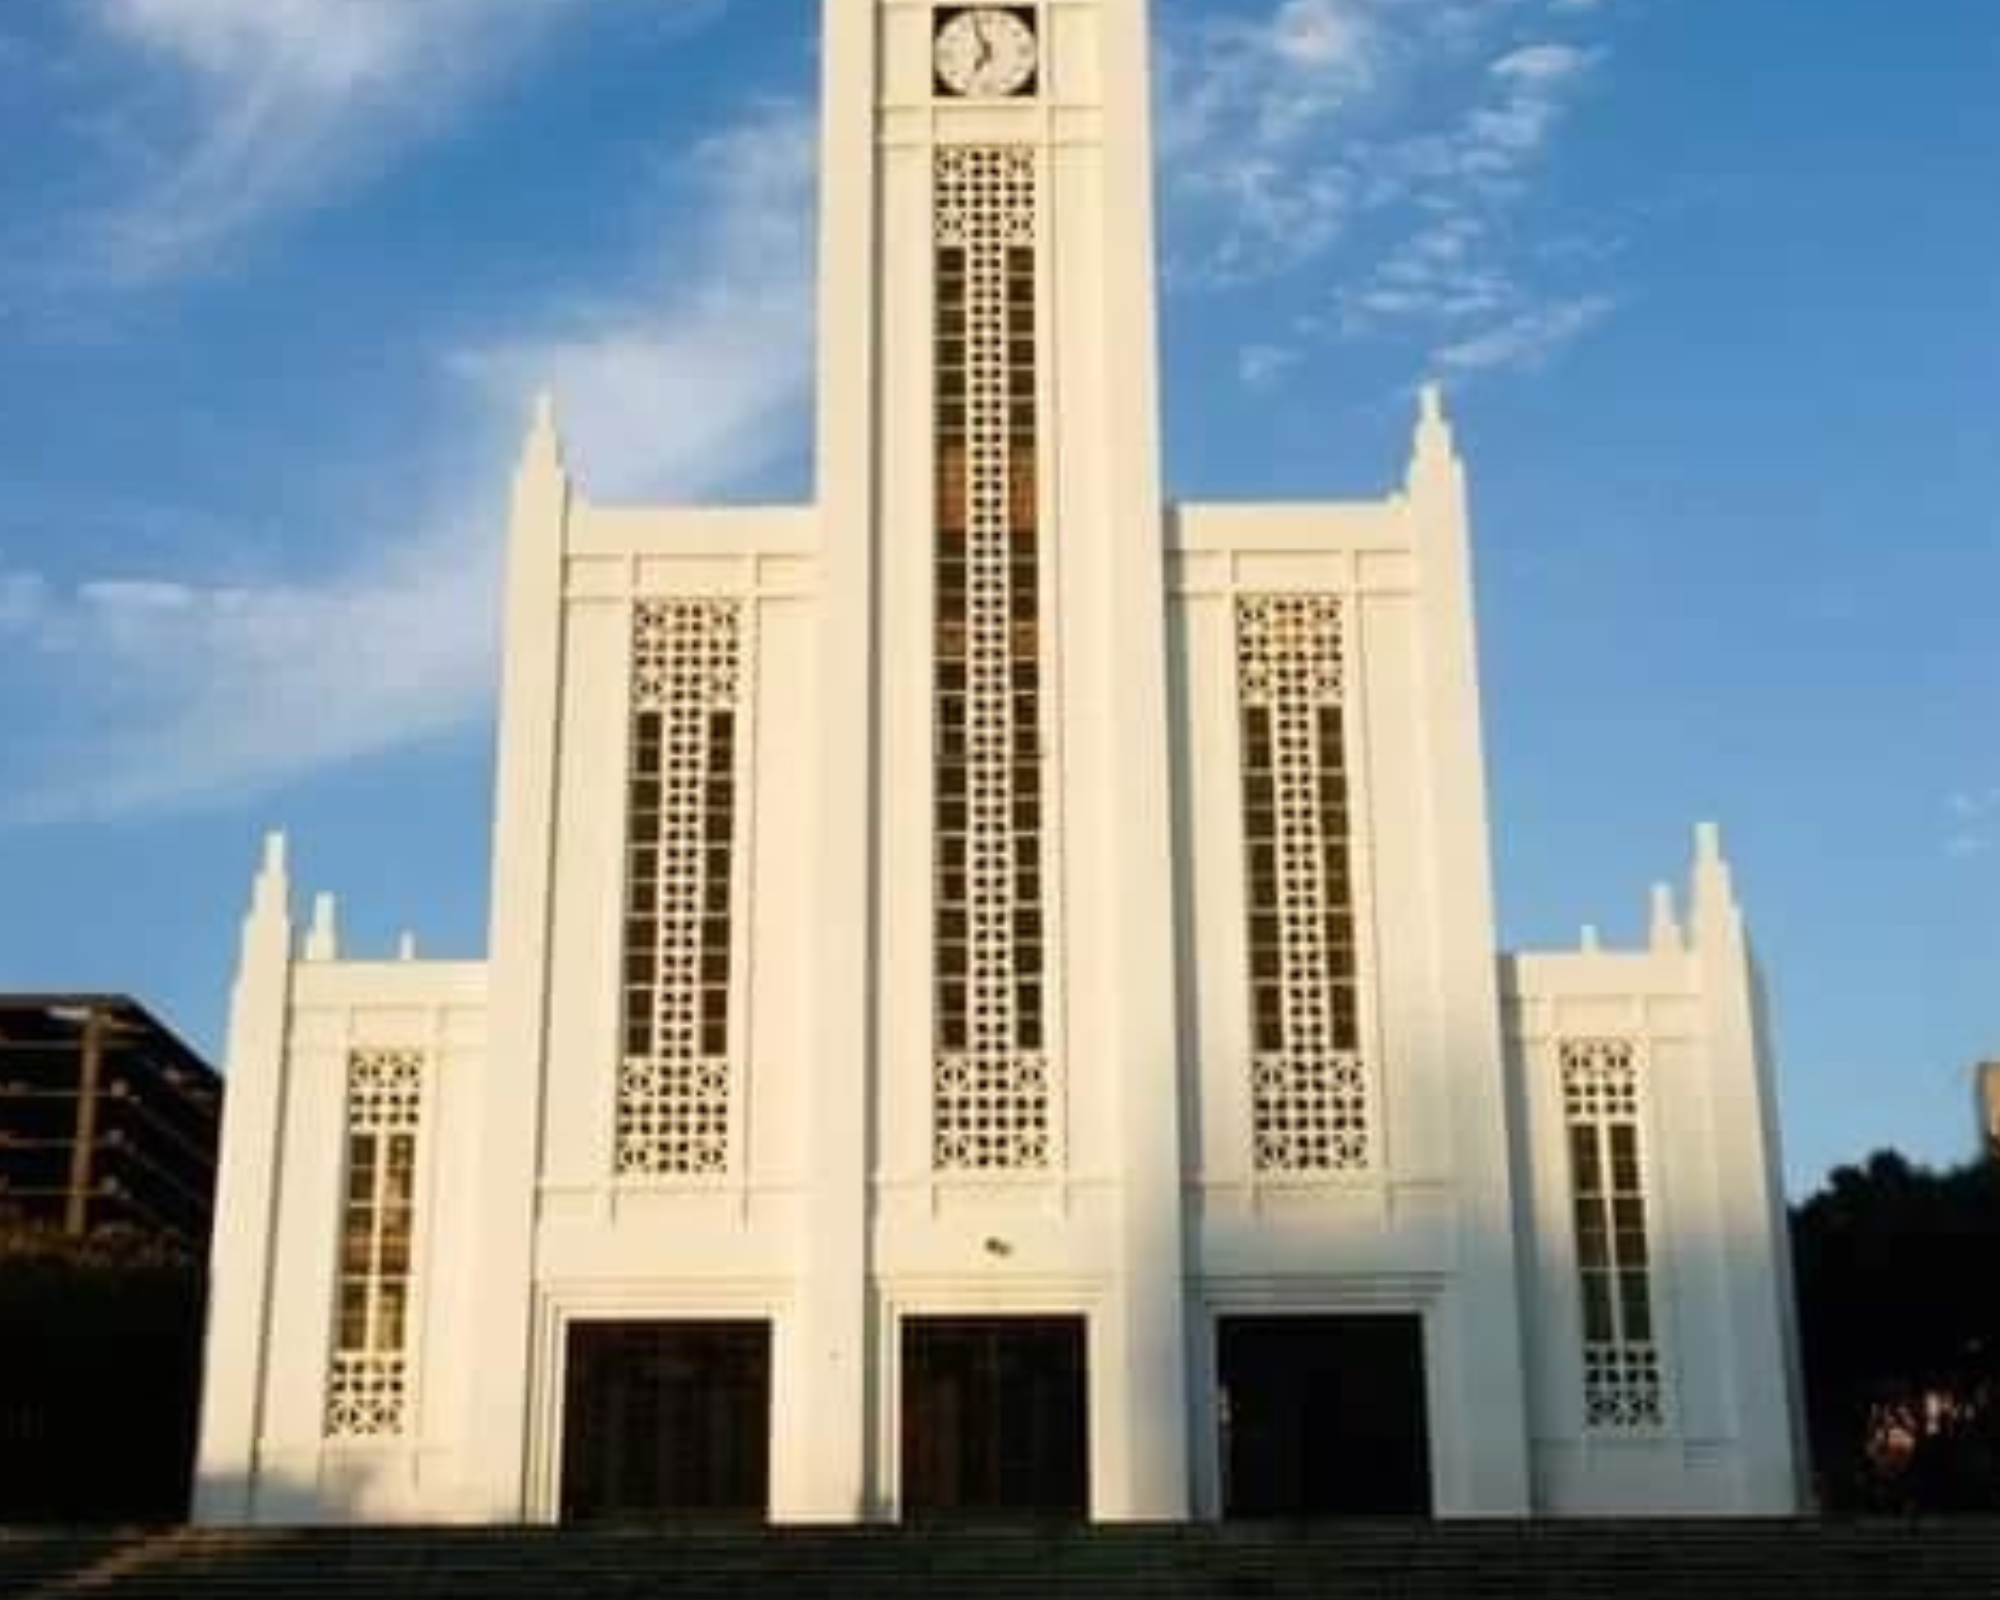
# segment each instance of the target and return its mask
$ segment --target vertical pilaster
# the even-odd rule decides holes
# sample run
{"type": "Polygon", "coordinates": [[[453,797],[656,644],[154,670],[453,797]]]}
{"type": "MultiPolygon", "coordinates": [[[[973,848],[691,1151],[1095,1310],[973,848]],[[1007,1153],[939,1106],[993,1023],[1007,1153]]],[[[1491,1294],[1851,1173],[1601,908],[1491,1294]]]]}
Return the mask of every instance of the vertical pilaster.
{"type": "MultiPolygon", "coordinates": [[[[1102,324],[1102,446],[1110,524],[1100,532],[1109,569],[1101,579],[1108,609],[1095,668],[1115,708],[1097,764],[1103,805],[1096,822],[1108,873],[1095,890],[1108,896],[1114,951],[1109,957],[1112,1057],[1123,1142],[1119,1221],[1122,1251],[1121,1358],[1095,1381],[1119,1383],[1124,1430],[1121,1479],[1101,1486],[1096,1514],[1113,1519],[1181,1519],[1188,1515],[1191,1491],[1184,1206],[1171,799],[1162,482],[1159,433],[1148,6],[1142,0],[1102,6],[1104,128],[1102,324]]],[[[1075,547],[1088,544],[1100,531],[1081,527],[1062,530],[1075,547]]],[[[1088,438],[1074,438],[1068,448],[1089,449],[1088,438]]]]}
{"type": "Polygon", "coordinates": [[[563,558],[571,493],[549,397],[540,400],[514,483],[505,607],[506,653],[500,710],[489,956],[489,1055],[481,1092],[475,1189],[480,1224],[472,1257],[468,1328],[477,1331],[479,1346],[468,1386],[464,1432],[467,1514],[495,1520],[518,1520],[526,1514],[525,1483],[531,1379],[532,1271],[545,1055],[563,640],[563,558]]]}
{"type": "Polygon", "coordinates": [[[1493,957],[1496,939],[1474,613],[1467,480],[1437,388],[1425,388],[1406,489],[1421,572],[1423,737],[1427,743],[1436,937],[1437,1041],[1448,1100],[1458,1207],[1460,1261],[1450,1301],[1443,1309],[1438,1352],[1445,1403],[1462,1415],[1465,1450],[1440,1488],[1439,1510],[1463,1514],[1518,1514],[1530,1507],[1528,1429],[1498,985],[1493,957]]]}
{"type": "Polygon", "coordinates": [[[1774,1069],[1764,1032],[1759,981],[1718,828],[1708,823],[1698,828],[1689,928],[1706,1019],[1721,1236],[1731,1244],[1723,1256],[1729,1360],[1741,1450],[1743,1511],[1779,1515],[1799,1510],[1803,1496],[1802,1411],[1789,1239],[1775,1103],[1774,1069]]]}
{"type": "Polygon", "coordinates": [[[284,836],[268,835],[243,928],[228,1029],[226,1086],[211,1254],[201,1421],[194,1517],[203,1524],[248,1522],[255,1516],[277,1198],[284,1167],[282,1144],[287,1092],[287,1049],[292,933],[284,836]]]}
{"type": "Polygon", "coordinates": [[[876,17],[851,0],[827,0],[823,32],[820,372],[816,488],[821,526],[817,934],[809,1154],[796,1325],[788,1345],[795,1409],[774,1443],[791,1461],[773,1480],[789,1486],[790,1503],[773,1507],[779,1515],[802,1520],[852,1520],[869,1515],[868,1185],[877,952],[875,803],[877,752],[875,644],[878,392],[875,369],[877,158],[875,149],[876,17]]]}

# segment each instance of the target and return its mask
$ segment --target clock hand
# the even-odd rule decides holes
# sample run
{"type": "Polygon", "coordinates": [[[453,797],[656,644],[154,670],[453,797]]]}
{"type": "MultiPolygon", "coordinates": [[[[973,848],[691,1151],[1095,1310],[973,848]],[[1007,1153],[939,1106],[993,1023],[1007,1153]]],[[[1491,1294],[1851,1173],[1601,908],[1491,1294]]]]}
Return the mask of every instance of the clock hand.
{"type": "Polygon", "coordinates": [[[988,35],[986,19],[976,13],[972,19],[973,32],[978,48],[978,53],[975,59],[975,69],[982,69],[991,61],[993,54],[993,45],[988,35]]]}

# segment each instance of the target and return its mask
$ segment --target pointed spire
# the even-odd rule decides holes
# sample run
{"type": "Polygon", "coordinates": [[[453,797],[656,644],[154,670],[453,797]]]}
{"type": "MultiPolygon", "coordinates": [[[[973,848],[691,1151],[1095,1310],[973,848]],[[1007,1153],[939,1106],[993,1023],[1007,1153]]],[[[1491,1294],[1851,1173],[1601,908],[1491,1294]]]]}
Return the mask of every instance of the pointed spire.
{"type": "Polygon", "coordinates": [[[325,892],[315,895],[312,920],[305,940],[304,959],[315,962],[331,962],[339,959],[338,910],[336,896],[325,892]]]}
{"type": "Polygon", "coordinates": [[[287,858],[287,837],[282,831],[272,830],[264,838],[259,869],[254,879],[250,914],[252,918],[286,914],[289,901],[289,880],[287,858]]]}
{"type": "Polygon", "coordinates": [[[1674,892],[1670,884],[1654,884],[1651,892],[1650,947],[1656,953],[1680,952],[1684,947],[1684,935],[1678,916],[1674,892]]]}
{"type": "Polygon", "coordinates": [[[1714,822],[1704,822],[1697,825],[1691,902],[1693,919],[1698,930],[1710,924],[1713,919],[1733,917],[1737,911],[1732,871],[1724,853],[1721,830],[1714,822]]]}
{"type": "Polygon", "coordinates": [[[1406,486],[1413,495],[1425,484],[1452,477],[1461,469],[1453,429],[1447,415],[1441,386],[1433,381],[1424,383],[1419,392],[1419,413],[1414,433],[1406,486]]]}
{"type": "Polygon", "coordinates": [[[283,832],[274,830],[265,835],[258,870],[254,878],[249,906],[243,924],[243,939],[246,952],[267,936],[275,939],[280,947],[289,947],[290,886],[287,861],[287,840],[283,832]]]}
{"type": "Polygon", "coordinates": [[[550,389],[544,388],[537,393],[534,403],[530,428],[522,450],[521,463],[523,472],[538,468],[561,474],[565,471],[564,453],[554,394],[550,389]]]}

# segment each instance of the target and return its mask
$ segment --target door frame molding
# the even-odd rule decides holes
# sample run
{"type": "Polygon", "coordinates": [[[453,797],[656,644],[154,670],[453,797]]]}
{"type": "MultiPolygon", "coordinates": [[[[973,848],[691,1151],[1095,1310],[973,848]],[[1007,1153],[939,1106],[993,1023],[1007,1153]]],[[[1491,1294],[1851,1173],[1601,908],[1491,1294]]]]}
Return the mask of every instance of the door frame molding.
{"type": "Polygon", "coordinates": [[[1108,1291],[1102,1280],[1041,1278],[1010,1280],[1004,1283],[904,1282],[879,1288],[876,1309],[876,1369],[880,1404],[876,1407],[877,1517],[892,1522],[902,1521],[902,1327],[904,1320],[937,1317],[1072,1317],[1084,1321],[1087,1473],[1087,1515],[1096,1520],[1100,1485],[1108,1481],[1107,1439],[1111,1438],[1113,1387],[1099,1381],[1109,1358],[1108,1291]]]}
{"type": "Polygon", "coordinates": [[[772,1280],[684,1280],[669,1284],[638,1286],[625,1283],[570,1283],[538,1286],[531,1353],[526,1521],[559,1524],[562,1510],[562,1474],[569,1330],[573,1324],[600,1322],[726,1322],[760,1320],[770,1324],[770,1397],[767,1518],[785,1502],[781,1485],[783,1432],[778,1421],[794,1403],[791,1376],[794,1316],[788,1285],[772,1280]]]}
{"type": "Polygon", "coordinates": [[[1442,1514],[1446,1455],[1464,1447],[1464,1430],[1446,1408],[1444,1342],[1448,1320],[1441,1312],[1449,1281],[1443,1274],[1373,1274],[1328,1276],[1288,1275],[1201,1278],[1190,1286],[1189,1371],[1195,1378],[1193,1429],[1194,1516],[1200,1520],[1219,1521],[1223,1518],[1220,1409],[1219,1321],[1231,1317],[1404,1315],[1417,1317],[1421,1330],[1430,1489],[1433,1518],[1442,1514]]]}

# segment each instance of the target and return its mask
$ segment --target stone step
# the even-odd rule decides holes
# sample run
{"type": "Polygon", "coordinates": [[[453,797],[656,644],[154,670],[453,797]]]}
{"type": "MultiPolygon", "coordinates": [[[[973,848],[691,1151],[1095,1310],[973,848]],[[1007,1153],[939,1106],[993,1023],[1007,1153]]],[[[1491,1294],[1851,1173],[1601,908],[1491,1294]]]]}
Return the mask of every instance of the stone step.
{"type": "Polygon", "coordinates": [[[148,1534],[0,1532],[0,1595],[12,1600],[105,1595],[135,1600],[343,1600],[406,1595],[431,1600],[610,1600],[653,1595],[681,1600],[1015,1600],[1476,1600],[1922,1600],[2000,1595],[2000,1519],[1922,1522],[1536,1523],[1230,1525],[1147,1528],[733,1529],[439,1529],[185,1530],[148,1534]]]}

